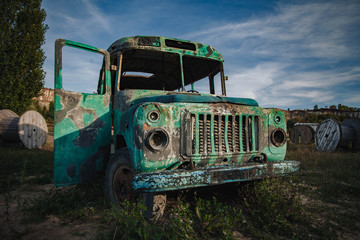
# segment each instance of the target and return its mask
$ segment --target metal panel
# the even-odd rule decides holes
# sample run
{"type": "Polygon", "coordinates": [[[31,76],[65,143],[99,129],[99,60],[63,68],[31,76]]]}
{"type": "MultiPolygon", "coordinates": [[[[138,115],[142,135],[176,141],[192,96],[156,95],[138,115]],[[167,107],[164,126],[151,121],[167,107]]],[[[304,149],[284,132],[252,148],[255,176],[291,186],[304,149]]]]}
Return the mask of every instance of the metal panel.
{"type": "Polygon", "coordinates": [[[103,171],[104,163],[110,154],[111,132],[110,93],[111,95],[109,55],[107,51],[83,44],[61,39],[58,39],[55,44],[55,114],[54,137],[54,185],[61,186],[88,181],[96,177],[98,172],[103,171]],[[101,85],[105,85],[106,94],[89,94],[66,91],[62,87],[62,46],[69,46],[96,53],[104,54],[105,59],[105,73],[101,85]]]}
{"type": "Polygon", "coordinates": [[[192,126],[191,136],[192,146],[192,155],[203,155],[232,153],[257,152],[259,149],[259,117],[251,115],[233,115],[221,114],[201,113],[197,114],[192,112],[191,117],[191,128],[192,126]]]}
{"type": "Polygon", "coordinates": [[[282,176],[299,172],[300,163],[296,161],[281,161],[277,162],[271,162],[264,164],[230,165],[216,166],[201,168],[192,171],[184,170],[169,170],[158,172],[138,174],[133,177],[133,189],[142,192],[157,192],[174,190],[222,184],[234,182],[249,181],[262,178],[276,176],[282,176]]]}

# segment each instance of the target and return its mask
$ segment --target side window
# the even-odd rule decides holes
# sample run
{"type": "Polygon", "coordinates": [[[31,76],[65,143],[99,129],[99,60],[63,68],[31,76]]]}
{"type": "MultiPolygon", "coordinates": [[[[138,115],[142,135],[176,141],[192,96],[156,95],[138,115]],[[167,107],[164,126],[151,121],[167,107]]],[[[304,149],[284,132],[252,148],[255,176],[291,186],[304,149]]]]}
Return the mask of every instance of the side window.
{"type": "Polygon", "coordinates": [[[111,80],[112,96],[114,95],[115,88],[115,84],[117,80],[116,78],[118,67],[118,56],[119,55],[115,54],[111,56],[110,61],[110,66],[111,80]]]}
{"type": "Polygon", "coordinates": [[[99,73],[99,77],[98,81],[97,92],[95,93],[100,94],[105,94],[106,90],[105,75],[105,64],[103,60],[103,63],[99,73]]]}
{"type": "MultiPolygon", "coordinates": [[[[194,83],[194,90],[200,93],[210,93],[210,88],[209,77],[204,77],[203,79],[199,80],[194,83]]],[[[190,84],[184,88],[188,91],[192,90],[191,89],[191,84],[190,84]]]]}
{"type": "Polygon", "coordinates": [[[65,46],[62,50],[62,85],[64,90],[84,93],[97,94],[105,94],[105,87],[101,88],[101,84],[105,84],[104,68],[102,70],[103,62],[103,55],[90,52],[70,47],[65,46]]]}
{"type": "Polygon", "coordinates": [[[221,78],[221,72],[217,73],[214,77],[214,81],[215,93],[217,95],[222,95],[222,91],[221,78]]]}
{"type": "MultiPolygon", "coordinates": [[[[211,83],[210,82],[209,77],[205,77],[205,78],[199,80],[194,83],[194,90],[201,93],[211,93],[210,86],[211,83]]],[[[219,71],[214,77],[214,82],[215,94],[218,95],[222,95],[221,80],[221,74],[219,71]]],[[[189,84],[186,86],[186,90],[189,91],[192,89],[191,84],[189,84]]]]}

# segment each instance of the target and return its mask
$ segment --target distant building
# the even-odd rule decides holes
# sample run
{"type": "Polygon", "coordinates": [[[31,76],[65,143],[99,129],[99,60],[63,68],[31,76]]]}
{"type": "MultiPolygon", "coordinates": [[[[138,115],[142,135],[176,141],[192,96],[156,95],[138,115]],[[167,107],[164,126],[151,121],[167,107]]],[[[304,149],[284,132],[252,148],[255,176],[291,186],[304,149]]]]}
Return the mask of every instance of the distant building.
{"type": "Polygon", "coordinates": [[[42,107],[44,107],[49,108],[50,102],[54,102],[54,89],[46,88],[44,88],[40,90],[40,95],[37,97],[32,99],[38,101],[39,105],[42,107]]]}

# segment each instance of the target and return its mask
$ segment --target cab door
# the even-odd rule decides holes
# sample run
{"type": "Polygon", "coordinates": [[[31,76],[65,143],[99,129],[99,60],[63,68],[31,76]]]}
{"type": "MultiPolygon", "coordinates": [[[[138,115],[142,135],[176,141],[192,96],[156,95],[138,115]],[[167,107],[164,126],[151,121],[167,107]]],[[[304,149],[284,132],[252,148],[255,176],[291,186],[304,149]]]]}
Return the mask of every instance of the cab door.
{"type": "MultiPolygon", "coordinates": [[[[111,141],[111,105],[110,98],[111,92],[110,69],[110,57],[107,51],[91,46],[63,39],[57,39],[55,43],[55,112],[54,135],[54,184],[57,186],[62,186],[84,182],[94,179],[104,168],[110,155],[111,141]],[[69,91],[63,89],[62,69],[62,48],[65,46],[71,47],[91,52],[104,55],[104,60],[102,69],[100,74],[97,93],[85,93],[69,91]]],[[[78,79],[65,79],[74,82],[78,79]]]]}

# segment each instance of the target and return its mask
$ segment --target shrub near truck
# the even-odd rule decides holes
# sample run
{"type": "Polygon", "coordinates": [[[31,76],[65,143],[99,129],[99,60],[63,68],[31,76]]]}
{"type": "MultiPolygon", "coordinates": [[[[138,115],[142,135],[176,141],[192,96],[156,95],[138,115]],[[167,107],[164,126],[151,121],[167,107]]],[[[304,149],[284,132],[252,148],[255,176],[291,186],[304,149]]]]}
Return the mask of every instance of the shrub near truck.
{"type": "Polygon", "coordinates": [[[157,219],[162,215],[166,202],[166,191],[252,180],[295,173],[299,168],[299,163],[295,161],[284,161],[286,150],[286,120],[283,112],[273,109],[262,109],[254,99],[227,97],[223,67],[223,59],[220,53],[210,46],[194,42],[170,38],[150,36],[138,36],[119,39],[106,50],[59,38],[55,44],[55,87],[54,182],[57,187],[89,181],[105,170],[105,190],[110,201],[118,205],[122,200],[137,197],[143,198],[148,210],[148,218],[157,219]],[[97,92],[93,94],[81,93],[64,90],[62,86],[62,49],[65,45],[104,55],[103,65],[100,71],[97,92]],[[111,142],[113,138],[114,153],[111,155],[111,142]]]}

